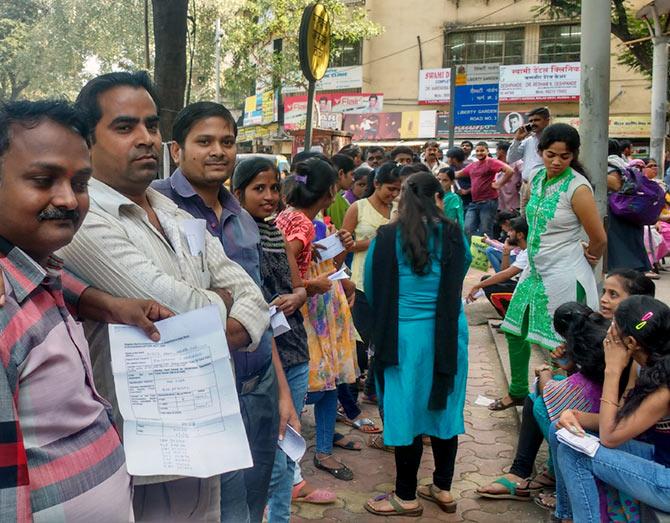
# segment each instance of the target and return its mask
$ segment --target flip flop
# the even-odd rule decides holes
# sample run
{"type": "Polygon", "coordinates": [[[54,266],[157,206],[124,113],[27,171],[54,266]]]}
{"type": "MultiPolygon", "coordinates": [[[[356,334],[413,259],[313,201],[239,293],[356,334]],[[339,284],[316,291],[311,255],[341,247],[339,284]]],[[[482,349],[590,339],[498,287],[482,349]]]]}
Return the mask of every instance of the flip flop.
{"type": "Polygon", "coordinates": [[[523,397],[511,397],[512,401],[510,404],[505,404],[502,397],[497,399],[490,405],[489,405],[488,409],[494,411],[501,411],[517,406],[522,406],[525,400],[525,396],[523,397]]]}
{"type": "Polygon", "coordinates": [[[394,447],[388,446],[384,444],[383,439],[383,435],[379,434],[370,437],[367,443],[368,447],[387,452],[394,453],[394,447]]]}
{"type": "Polygon", "coordinates": [[[554,489],[556,485],[555,479],[550,475],[546,469],[532,478],[526,479],[524,485],[518,487],[517,490],[518,495],[523,496],[527,495],[530,496],[534,496],[546,489],[554,489]],[[530,487],[534,483],[540,486],[538,487],[530,487]]]}
{"type": "Polygon", "coordinates": [[[508,493],[498,493],[484,492],[477,489],[476,492],[479,496],[490,499],[503,499],[525,501],[530,501],[531,498],[529,494],[523,495],[518,493],[519,483],[516,483],[504,477],[499,477],[491,483],[497,483],[503,485],[508,491],[508,493]]]}
{"type": "Polygon", "coordinates": [[[327,472],[334,476],[334,477],[343,481],[349,481],[353,480],[354,476],[353,472],[345,465],[341,463],[341,467],[335,469],[327,467],[323,465],[320,459],[315,456],[313,460],[315,467],[319,469],[327,472]]]}
{"type": "Polygon", "coordinates": [[[411,509],[406,509],[398,502],[394,493],[387,493],[375,497],[372,501],[381,501],[386,499],[390,504],[393,509],[392,511],[381,511],[376,509],[370,505],[370,500],[368,500],[364,506],[367,511],[375,515],[382,516],[395,516],[416,517],[420,517],[423,513],[423,507],[420,505],[411,509]]]}
{"type": "Polygon", "coordinates": [[[338,420],[345,424],[351,426],[360,431],[366,434],[374,434],[381,433],[382,429],[376,426],[373,420],[369,418],[363,418],[356,420],[350,420],[347,418],[338,420]],[[372,430],[363,430],[363,427],[372,427],[372,430]]]}
{"type": "Polygon", "coordinates": [[[438,505],[442,511],[448,513],[452,513],[456,512],[457,506],[457,501],[446,502],[439,500],[435,495],[435,486],[432,484],[424,486],[419,486],[417,490],[418,496],[422,498],[432,502],[438,505]]]}
{"type": "Polygon", "coordinates": [[[537,496],[534,499],[535,504],[544,509],[551,512],[555,511],[556,507],[556,500],[555,491],[550,493],[541,493],[537,496]]]}
{"type": "Polygon", "coordinates": [[[292,487],[292,502],[299,503],[322,504],[331,504],[337,502],[337,497],[334,493],[324,489],[316,489],[307,495],[300,495],[300,492],[306,484],[305,479],[292,487]]]}
{"type": "Polygon", "coordinates": [[[350,440],[346,443],[342,443],[342,440],[346,438],[346,436],[338,433],[335,433],[333,441],[334,446],[336,446],[345,450],[354,451],[362,451],[362,444],[360,447],[356,447],[356,443],[362,443],[359,441],[354,441],[350,440]]]}

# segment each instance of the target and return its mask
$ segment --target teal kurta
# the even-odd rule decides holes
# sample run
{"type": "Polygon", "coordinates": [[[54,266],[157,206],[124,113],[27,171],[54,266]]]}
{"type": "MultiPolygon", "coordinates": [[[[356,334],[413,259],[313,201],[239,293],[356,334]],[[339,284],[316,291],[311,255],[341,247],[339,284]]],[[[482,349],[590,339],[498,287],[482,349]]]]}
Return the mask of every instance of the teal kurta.
{"type": "MultiPolygon", "coordinates": [[[[386,368],[384,375],[385,383],[383,395],[379,390],[378,395],[384,409],[384,444],[394,446],[410,445],[415,437],[421,434],[446,439],[464,433],[463,413],[468,366],[468,331],[467,322],[462,306],[459,314],[458,343],[458,370],[454,380],[454,387],[447,400],[446,410],[431,411],[427,408],[431,391],[434,362],[434,350],[435,314],[440,278],[440,251],[434,247],[430,272],[425,275],[415,275],[404,256],[398,234],[396,253],[399,265],[399,298],[398,351],[399,365],[386,368]]],[[[375,246],[375,240],[370,245],[365,267],[366,295],[373,308],[374,298],[371,293],[372,285],[372,263],[375,246]]],[[[470,265],[469,252],[466,248],[467,263],[466,268],[470,265]]]]}
{"type": "Polygon", "coordinates": [[[443,197],[444,213],[446,217],[458,223],[462,230],[463,229],[464,223],[464,212],[462,198],[455,193],[450,192],[446,192],[443,197]]]}

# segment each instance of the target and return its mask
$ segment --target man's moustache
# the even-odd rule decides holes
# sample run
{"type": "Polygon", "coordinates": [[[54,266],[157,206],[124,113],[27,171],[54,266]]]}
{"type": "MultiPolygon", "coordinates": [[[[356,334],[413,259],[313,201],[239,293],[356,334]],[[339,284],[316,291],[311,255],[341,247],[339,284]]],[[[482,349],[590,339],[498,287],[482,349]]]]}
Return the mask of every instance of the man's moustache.
{"type": "Polygon", "coordinates": [[[47,208],[39,213],[37,218],[39,222],[50,220],[69,220],[76,224],[79,221],[80,215],[79,211],[75,209],[71,210],[63,210],[56,208],[47,208]]]}

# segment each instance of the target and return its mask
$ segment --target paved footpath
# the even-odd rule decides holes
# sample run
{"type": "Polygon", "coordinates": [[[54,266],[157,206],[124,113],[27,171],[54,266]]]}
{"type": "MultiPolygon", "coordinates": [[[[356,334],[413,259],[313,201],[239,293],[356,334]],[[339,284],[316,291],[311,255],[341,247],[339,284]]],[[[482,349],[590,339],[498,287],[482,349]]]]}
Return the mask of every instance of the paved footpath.
{"type": "MultiPolygon", "coordinates": [[[[442,513],[436,505],[422,500],[424,511],[422,518],[381,518],[367,513],[364,508],[365,501],[374,495],[393,489],[394,463],[392,454],[365,447],[362,452],[352,452],[336,448],[335,454],[353,470],[356,479],[350,482],[340,481],[314,467],[312,461],[314,450],[312,445],[303,459],[303,474],[313,485],[332,489],[339,496],[335,505],[293,504],[294,522],[307,522],[315,520],[330,522],[341,521],[374,522],[389,520],[400,523],[413,521],[426,522],[498,522],[531,523],[550,521],[549,514],[530,502],[487,500],[476,495],[475,490],[499,476],[511,463],[518,433],[516,417],[512,411],[490,412],[487,408],[473,405],[479,394],[495,399],[504,388],[504,379],[499,359],[486,324],[470,325],[469,370],[465,411],[466,434],[460,436],[454,481],[452,490],[458,502],[458,508],[455,514],[442,513]]],[[[432,483],[432,453],[430,447],[424,447],[424,454],[419,474],[420,484],[432,483]]],[[[311,408],[303,417],[304,431],[309,443],[314,441],[314,423],[311,408]]],[[[480,323],[481,319],[472,316],[487,316],[486,305],[478,303],[470,307],[476,311],[470,317],[471,322],[480,323]]],[[[337,423],[336,430],[342,433],[350,433],[364,441],[363,434],[341,423],[337,423]]],[[[465,290],[478,280],[482,273],[472,270],[466,279],[465,290]]],[[[364,413],[379,422],[377,407],[363,405],[364,413]]]]}

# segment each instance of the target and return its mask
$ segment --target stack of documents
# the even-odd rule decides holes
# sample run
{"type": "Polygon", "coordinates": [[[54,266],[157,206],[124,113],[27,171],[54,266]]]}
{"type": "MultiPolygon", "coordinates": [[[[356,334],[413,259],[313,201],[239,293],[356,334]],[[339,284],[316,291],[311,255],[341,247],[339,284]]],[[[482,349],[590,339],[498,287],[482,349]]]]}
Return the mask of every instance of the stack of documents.
{"type": "Polygon", "coordinates": [[[123,440],[128,472],[133,475],[176,475],[202,478],[253,466],[246,433],[242,420],[230,355],[218,306],[212,305],[155,323],[162,340],[153,343],[139,328],[122,325],[109,325],[109,332],[113,377],[120,411],[124,419],[123,440]]]}
{"type": "Polygon", "coordinates": [[[570,447],[575,450],[585,454],[591,457],[595,455],[600,445],[599,438],[590,434],[586,433],[583,436],[575,434],[565,428],[561,428],[556,433],[558,441],[570,447]]]}

